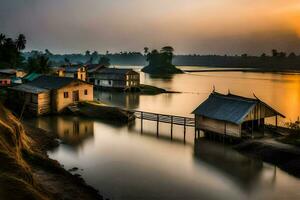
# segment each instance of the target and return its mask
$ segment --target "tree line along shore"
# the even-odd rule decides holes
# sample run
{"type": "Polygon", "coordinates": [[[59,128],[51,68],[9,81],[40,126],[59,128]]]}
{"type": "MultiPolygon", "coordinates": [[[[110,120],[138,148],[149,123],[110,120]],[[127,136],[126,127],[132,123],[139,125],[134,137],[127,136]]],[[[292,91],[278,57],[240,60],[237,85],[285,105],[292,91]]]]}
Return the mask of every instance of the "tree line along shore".
{"type": "MultiPolygon", "coordinates": [[[[268,54],[263,54],[260,56],[254,56],[245,54],[241,55],[176,55],[176,53],[173,57],[172,64],[176,66],[202,66],[215,67],[238,68],[257,68],[273,70],[283,70],[287,69],[294,70],[300,70],[300,55],[293,53],[276,52],[278,51],[274,50],[268,54]]],[[[101,57],[107,57],[110,61],[110,65],[124,65],[145,66],[148,64],[147,59],[148,51],[144,52],[127,52],[113,53],[107,52],[107,54],[102,54],[95,51],[93,53],[63,54],[55,54],[48,51],[35,51],[27,52],[23,53],[23,57],[28,58],[35,54],[46,54],[53,63],[54,65],[61,64],[65,63],[65,60],[70,61],[74,63],[86,63],[88,62],[97,63],[101,57]]]]}
{"type": "Polygon", "coordinates": [[[172,65],[179,66],[207,66],[216,67],[239,68],[256,68],[270,70],[300,70],[300,55],[294,52],[284,52],[274,49],[269,52],[263,53],[259,56],[250,55],[245,53],[241,55],[200,55],[196,54],[184,55],[176,55],[174,52],[174,48],[170,46],[163,47],[160,51],[154,49],[150,51],[146,46],[142,52],[134,52],[122,51],[118,53],[114,53],[107,51],[104,53],[100,53],[88,50],[83,53],[63,54],[56,54],[47,49],[41,51],[33,50],[29,52],[24,51],[26,46],[27,41],[25,35],[21,34],[14,38],[7,37],[6,35],[0,33],[0,68],[25,68],[30,71],[44,70],[43,66],[57,66],[67,64],[98,64],[100,63],[106,66],[111,65],[127,65],[146,66],[149,64],[163,64],[167,67],[172,65]],[[158,56],[161,56],[163,62],[158,61],[158,56]]]}

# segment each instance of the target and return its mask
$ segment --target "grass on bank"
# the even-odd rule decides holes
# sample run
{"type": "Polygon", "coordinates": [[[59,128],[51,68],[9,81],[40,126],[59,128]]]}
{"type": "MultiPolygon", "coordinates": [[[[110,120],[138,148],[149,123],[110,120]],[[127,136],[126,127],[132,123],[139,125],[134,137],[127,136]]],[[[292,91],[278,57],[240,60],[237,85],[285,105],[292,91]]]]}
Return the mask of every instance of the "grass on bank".
{"type": "Polygon", "coordinates": [[[21,123],[6,109],[0,103],[0,171],[0,199],[31,199],[35,200],[42,199],[48,199],[41,191],[39,187],[36,183],[33,177],[30,165],[29,165],[24,157],[24,151],[28,154],[34,154],[31,148],[32,140],[27,136],[23,127],[21,123]]]}
{"type": "Polygon", "coordinates": [[[286,125],[290,131],[289,130],[290,134],[282,138],[279,138],[278,141],[279,141],[286,144],[290,144],[295,146],[300,147],[300,120],[298,116],[298,120],[294,122],[290,122],[286,124],[286,125]]]}

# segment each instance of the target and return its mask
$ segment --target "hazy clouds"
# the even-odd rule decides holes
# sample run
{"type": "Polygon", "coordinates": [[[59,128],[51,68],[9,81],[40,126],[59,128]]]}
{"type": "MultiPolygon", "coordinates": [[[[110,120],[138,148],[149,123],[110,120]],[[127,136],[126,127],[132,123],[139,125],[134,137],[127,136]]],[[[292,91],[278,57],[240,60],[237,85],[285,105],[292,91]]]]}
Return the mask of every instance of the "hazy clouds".
{"type": "Polygon", "coordinates": [[[110,51],[142,51],[143,47],[158,48],[164,45],[173,45],[178,53],[195,53],[238,54],[246,52],[256,54],[269,51],[274,48],[286,51],[295,51],[300,53],[300,4],[298,0],[262,0],[258,1],[246,0],[124,0],[0,0],[0,31],[13,36],[19,33],[25,33],[28,39],[28,49],[47,49],[57,52],[77,52],[89,49],[101,52],[110,51]]]}

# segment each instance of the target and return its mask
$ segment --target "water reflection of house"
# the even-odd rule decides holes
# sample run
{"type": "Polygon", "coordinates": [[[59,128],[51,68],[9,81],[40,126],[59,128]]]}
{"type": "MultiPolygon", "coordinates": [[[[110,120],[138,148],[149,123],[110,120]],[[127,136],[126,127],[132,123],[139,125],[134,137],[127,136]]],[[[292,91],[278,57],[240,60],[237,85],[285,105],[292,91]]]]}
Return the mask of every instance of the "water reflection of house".
{"type": "Polygon", "coordinates": [[[259,180],[263,167],[263,162],[249,157],[247,157],[228,147],[221,144],[211,142],[204,139],[196,139],[194,147],[194,154],[196,158],[212,166],[234,179],[242,186],[246,189],[253,183],[259,180]]]}
{"type": "Polygon", "coordinates": [[[95,97],[102,101],[110,104],[127,108],[134,109],[138,107],[140,103],[140,95],[137,93],[126,93],[101,91],[95,91],[95,97]]]}
{"type": "Polygon", "coordinates": [[[243,97],[231,94],[225,95],[219,93],[213,92],[206,101],[201,104],[193,113],[195,117],[196,130],[201,130],[205,132],[212,132],[228,136],[237,137],[239,138],[251,134],[253,135],[256,131],[260,133],[260,130],[264,128],[265,122],[265,118],[274,117],[276,118],[276,126],[277,124],[277,116],[285,117],[270,106],[265,103],[259,99],[255,97],[255,99],[243,97]]]}
{"type": "Polygon", "coordinates": [[[58,134],[59,138],[63,140],[64,142],[65,143],[76,148],[76,147],[80,146],[83,142],[90,138],[93,138],[94,134],[94,123],[92,120],[70,116],[54,116],[50,117],[42,117],[36,118],[35,122],[37,127],[50,131],[51,131],[58,134]]]}
{"type": "Polygon", "coordinates": [[[39,115],[53,113],[58,113],[65,109],[69,105],[76,103],[80,101],[93,101],[93,87],[92,85],[77,79],[64,77],[48,76],[40,76],[31,82],[10,88],[10,92],[9,96],[11,104],[29,112],[35,115],[39,115]]]}
{"type": "Polygon", "coordinates": [[[65,118],[57,118],[57,132],[59,136],[60,140],[61,139],[68,144],[77,146],[87,139],[93,137],[94,133],[94,129],[93,122],[92,120],[86,120],[75,118],[71,119],[65,118]]]}

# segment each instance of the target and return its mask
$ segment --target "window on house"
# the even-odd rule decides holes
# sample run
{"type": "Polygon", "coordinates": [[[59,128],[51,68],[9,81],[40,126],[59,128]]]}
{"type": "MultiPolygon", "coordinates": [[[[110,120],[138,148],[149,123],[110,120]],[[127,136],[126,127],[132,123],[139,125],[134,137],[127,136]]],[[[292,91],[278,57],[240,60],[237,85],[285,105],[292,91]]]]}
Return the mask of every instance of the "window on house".
{"type": "Polygon", "coordinates": [[[69,97],[68,92],[64,92],[64,98],[68,98],[69,97]]]}
{"type": "Polygon", "coordinates": [[[84,95],[88,95],[88,90],[86,88],[84,91],[84,95]]]}

